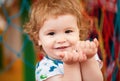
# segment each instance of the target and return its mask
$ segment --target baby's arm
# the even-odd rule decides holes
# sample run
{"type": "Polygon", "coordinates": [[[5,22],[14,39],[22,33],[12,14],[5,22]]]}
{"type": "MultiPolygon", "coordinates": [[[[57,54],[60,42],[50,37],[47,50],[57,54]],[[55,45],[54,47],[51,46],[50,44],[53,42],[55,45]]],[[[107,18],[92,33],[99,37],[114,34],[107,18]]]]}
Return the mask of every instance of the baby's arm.
{"type": "Polygon", "coordinates": [[[61,74],[62,75],[57,75],[49,78],[46,80],[44,81],[82,81],[80,72],[80,68],[79,63],[73,63],[75,64],[67,65],[69,64],[64,64],[64,74],[63,75],[61,74]]]}
{"type": "Polygon", "coordinates": [[[80,64],[82,75],[83,81],[103,81],[103,78],[101,70],[98,63],[94,57],[93,57],[89,59],[84,62],[81,62],[80,64]]]}
{"type": "Polygon", "coordinates": [[[87,56],[87,60],[83,62],[80,62],[81,71],[82,73],[82,77],[83,81],[103,81],[103,78],[101,70],[99,66],[99,64],[95,58],[94,57],[97,52],[98,44],[98,42],[95,38],[94,40],[90,42],[91,41],[86,41],[82,42],[81,47],[83,49],[81,49],[87,56]]]}
{"type": "Polygon", "coordinates": [[[79,54],[75,51],[70,51],[72,52],[66,52],[63,54],[59,54],[62,59],[64,63],[63,62],[64,70],[64,74],[62,75],[57,75],[47,79],[46,81],[82,81],[80,67],[79,61],[80,61],[84,60],[83,61],[87,58],[83,55],[80,55],[83,53],[79,54]]]}

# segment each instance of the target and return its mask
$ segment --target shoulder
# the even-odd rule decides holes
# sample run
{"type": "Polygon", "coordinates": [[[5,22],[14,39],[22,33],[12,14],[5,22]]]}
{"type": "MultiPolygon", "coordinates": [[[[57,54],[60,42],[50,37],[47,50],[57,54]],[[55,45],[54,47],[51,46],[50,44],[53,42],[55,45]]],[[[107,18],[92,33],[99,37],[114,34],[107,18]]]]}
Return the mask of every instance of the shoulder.
{"type": "Polygon", "coordinates": [[[45,80],[50,77],[55,75],[62,74],[61,69],[53,60],[47,59],[45,56],[41,61],[36,64],[36,68],[35,72],[36,80],[41,81],[44,80],[45,80]],[[39,80],[39,79],[40,79],[41,80],[39,80]]]}

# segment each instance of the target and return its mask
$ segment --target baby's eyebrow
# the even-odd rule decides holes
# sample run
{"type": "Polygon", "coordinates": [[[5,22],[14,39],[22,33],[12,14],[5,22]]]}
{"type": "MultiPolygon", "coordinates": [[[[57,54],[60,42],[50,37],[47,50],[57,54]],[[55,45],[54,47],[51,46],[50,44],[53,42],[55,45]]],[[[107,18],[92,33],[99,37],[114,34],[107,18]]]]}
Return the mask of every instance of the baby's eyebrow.
{"type": "Polygon", "coordinates": [[[53,29],[48,29],[43,32],[47,33],[50,32],[55,32],[55,30],[53,29]]]}

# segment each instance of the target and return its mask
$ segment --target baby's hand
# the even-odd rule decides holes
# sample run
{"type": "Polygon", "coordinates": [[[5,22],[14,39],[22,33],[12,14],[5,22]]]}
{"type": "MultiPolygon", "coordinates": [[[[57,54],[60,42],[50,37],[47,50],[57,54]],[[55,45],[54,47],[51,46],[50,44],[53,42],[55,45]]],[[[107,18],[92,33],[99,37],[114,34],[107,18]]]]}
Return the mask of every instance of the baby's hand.
{"type": "Polygon", "coordinates": [[[92,57],[97,53],[98,47],[99,44],[97,39],[96,38],[92,41],[88,41],[90,40],[84,41],[79,41],[76,47],[78,47],[76,49],[78,52],[78,54],[80,50],[81,51],[85,54],[86,54],[87,58],[91,58],[92,57]]]}
{"type": "Polygon", "coordinates": [[[88,59],[86,58],[90,58],[94,56],[97,52],[98,47],[99,43],[98,45],[98,40],[96,38],[92,41],[88,41],[90,40],[84,41],[79,41],[76,46],[75,49],[70,51],[71,50],[63,52],[62,52],[58,54],[57,54],[60,58],[61,56],[61,60],[65,63],[68,64],[72,64],[76,62],[82,62],[86,60],[88,59]]]}
{"type": "Polygon", "coordinates": [[[59,57],[61,57],[61,59],[64,63],[69,64],[73,64],[73,63],[85,61],[87,59],[86,55],[82,53],[82,51],[78,53],[75,49],[74,51],[67,51],[63,53],[63,51],[60,55],[59,53],[59,57]]]}

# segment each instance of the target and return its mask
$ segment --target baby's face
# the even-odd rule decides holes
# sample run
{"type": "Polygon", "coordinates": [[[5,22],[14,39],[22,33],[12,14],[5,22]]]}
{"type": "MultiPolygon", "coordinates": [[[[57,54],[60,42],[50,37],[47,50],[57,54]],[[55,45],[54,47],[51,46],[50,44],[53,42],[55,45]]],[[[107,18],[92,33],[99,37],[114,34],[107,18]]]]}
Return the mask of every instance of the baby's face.
{"type": "Polygon", "coordinates": [[[44,22],[44,23],[39,32],[39,42],[38,40],[39,45],[42,45],[43,49],[48,56],[55,59],[60,59],[57,54],[60,53],[67,51],[75,50],[74,49],[77,42],[77,40],[78,42],[80,38],[79,37],[79,31],[76,18],[74,16],[70,15],[60,15],[62,16],[58,16],[57,18],[50,18],[44,22]]]}

